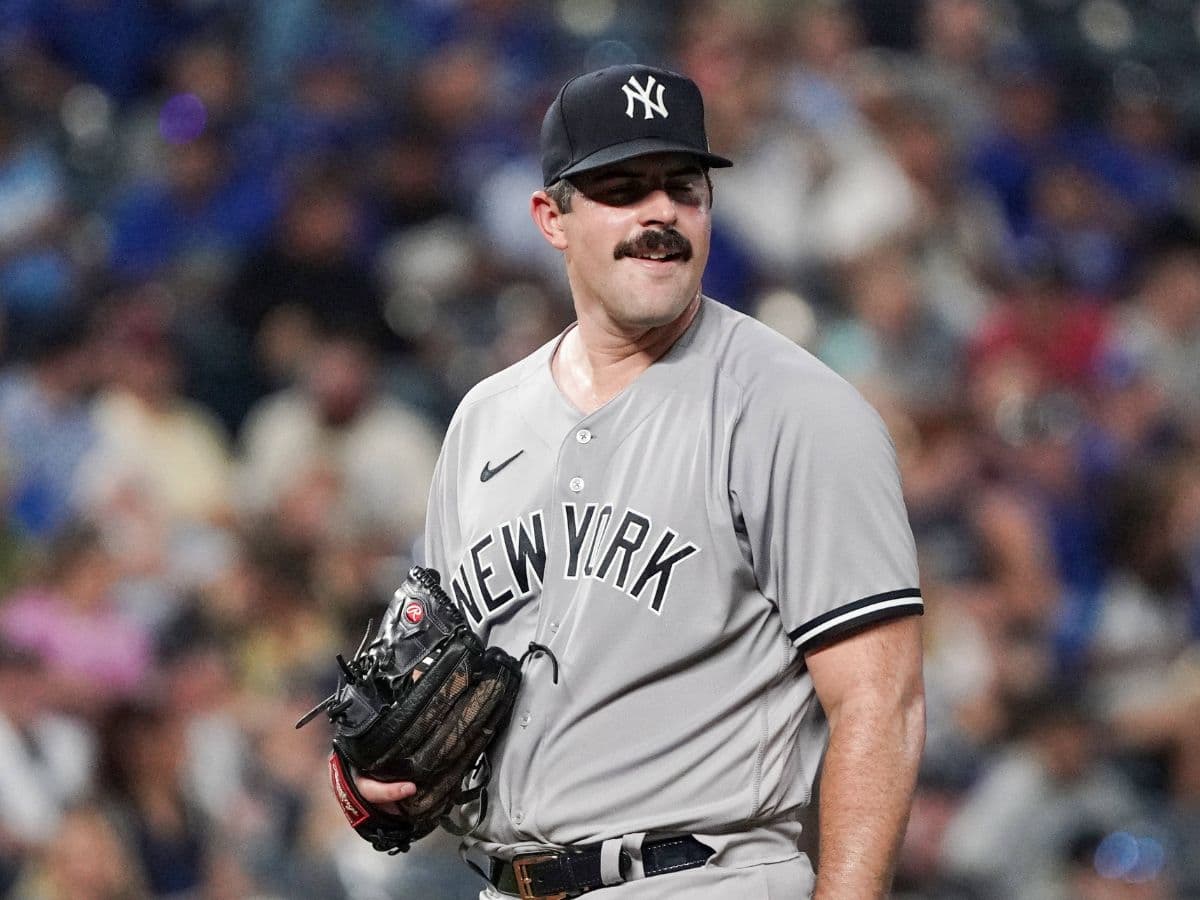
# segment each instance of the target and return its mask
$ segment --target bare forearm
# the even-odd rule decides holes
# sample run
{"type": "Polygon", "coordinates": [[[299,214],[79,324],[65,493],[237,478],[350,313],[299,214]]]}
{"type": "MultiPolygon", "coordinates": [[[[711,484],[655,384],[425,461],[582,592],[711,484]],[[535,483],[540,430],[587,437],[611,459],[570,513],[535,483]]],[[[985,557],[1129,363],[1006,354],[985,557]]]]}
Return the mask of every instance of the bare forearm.
{"type": "Polygon", "coordinates": [[[820,786],[820,852],[815,900],[870,900],[887,896],[897,853],[909,814],[924,737],[924,699],[912,697],[896,710],[870,704],[844,709],[831,724],[831,735],[820,786]]]}

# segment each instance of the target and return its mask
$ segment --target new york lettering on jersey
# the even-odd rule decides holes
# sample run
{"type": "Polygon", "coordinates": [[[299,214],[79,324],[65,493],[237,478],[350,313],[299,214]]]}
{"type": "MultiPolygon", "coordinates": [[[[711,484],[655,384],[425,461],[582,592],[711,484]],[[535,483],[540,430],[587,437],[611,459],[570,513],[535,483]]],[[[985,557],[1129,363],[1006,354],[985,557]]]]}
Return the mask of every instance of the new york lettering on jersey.
{"type": "MultiPolygon", "coordinates": [[[[675,569],[700,549],[695,543],[685,540],[670,526],[657,528],[650,518],[628,508],[614,518],[613,505],[562,503],[560,516],[550,519],[560,527],[568,552],[562,562],[561,577],[568,582],[584,578],[609,583],[636,601],[645,599],[648,610],[661,615],[675,569]]],[[[524,601],[537,597],[544,582],[547,563],[546,517],[541,509],[499,525],[474,542],[451,578],[452,593],[472,621],[480,625],[488,615],[515,601],[524,601]]]]}

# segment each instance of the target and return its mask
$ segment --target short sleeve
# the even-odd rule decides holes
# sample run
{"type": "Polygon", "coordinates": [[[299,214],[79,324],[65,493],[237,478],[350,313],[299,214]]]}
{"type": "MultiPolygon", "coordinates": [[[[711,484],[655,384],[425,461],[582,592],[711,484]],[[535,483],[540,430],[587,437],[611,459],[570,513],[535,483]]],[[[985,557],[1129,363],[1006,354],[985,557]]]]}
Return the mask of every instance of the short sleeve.
{"type": "Polygon", "coordinates": [[[801,654],[834,642],[850,633],[890,618],[923,613],[914,543],[903,500],[894,447],[880,416],[851,386],[830,373],[800,379],[800,386],[745,391],[730,446],[730,491],[732,508],[761,591],[777,606],[789,637],[801,654]]]}

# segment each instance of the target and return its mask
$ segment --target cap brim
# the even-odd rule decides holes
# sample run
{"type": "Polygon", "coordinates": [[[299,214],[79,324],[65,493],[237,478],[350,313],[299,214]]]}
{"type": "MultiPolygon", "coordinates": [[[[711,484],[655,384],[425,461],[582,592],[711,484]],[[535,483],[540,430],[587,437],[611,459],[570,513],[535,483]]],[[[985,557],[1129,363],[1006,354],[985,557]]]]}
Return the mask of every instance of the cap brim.
{"type": "Polygon", "coordinates": [[[643,138],[637,140],[624,142],[601,149],[578,161],[547,182],[546,186],[560,179],[585,173],[626,160],[659,153],[680,153],[693,157],[704,166],[715,168],[731,167],[734,163],[727,158],[674,141],[658,138],[643,138]]]}

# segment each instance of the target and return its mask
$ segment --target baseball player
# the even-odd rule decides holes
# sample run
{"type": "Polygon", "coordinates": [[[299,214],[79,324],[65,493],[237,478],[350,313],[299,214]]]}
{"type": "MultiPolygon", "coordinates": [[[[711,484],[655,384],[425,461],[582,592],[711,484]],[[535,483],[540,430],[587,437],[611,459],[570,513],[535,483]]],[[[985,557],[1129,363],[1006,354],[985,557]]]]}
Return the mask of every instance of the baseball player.
{"type": "MultiPolygon", "coordinates": [[[[804,351],[757,322],[701,295],[700,282],[709,249],[712,197],[709,169],[732,164],[708,150],[700,91],[687,77],[628,64],[578,76],[563,86],[546,115],[541,136],[545,188],[532,196],[532,220],[565,261],[578,321],[555,340],[471,390],[448,429],[434,479],[427,524],[427,555],[479,634],[524,661],[524,678],[509,728],[491,751],[490,803],[462,852],[489,880],[482,897],[564,898],[599,889],[603,900],[884,897],[910,803],[924,731],[915,553],[889,437],[879,417],[853,388],[804,351]],[[803,851],[799,821],[827,743],[821,787],[819,876],[803,851]]],[[[383,807],[416,788],[358,778],[363,797],[383,807]]]]}

